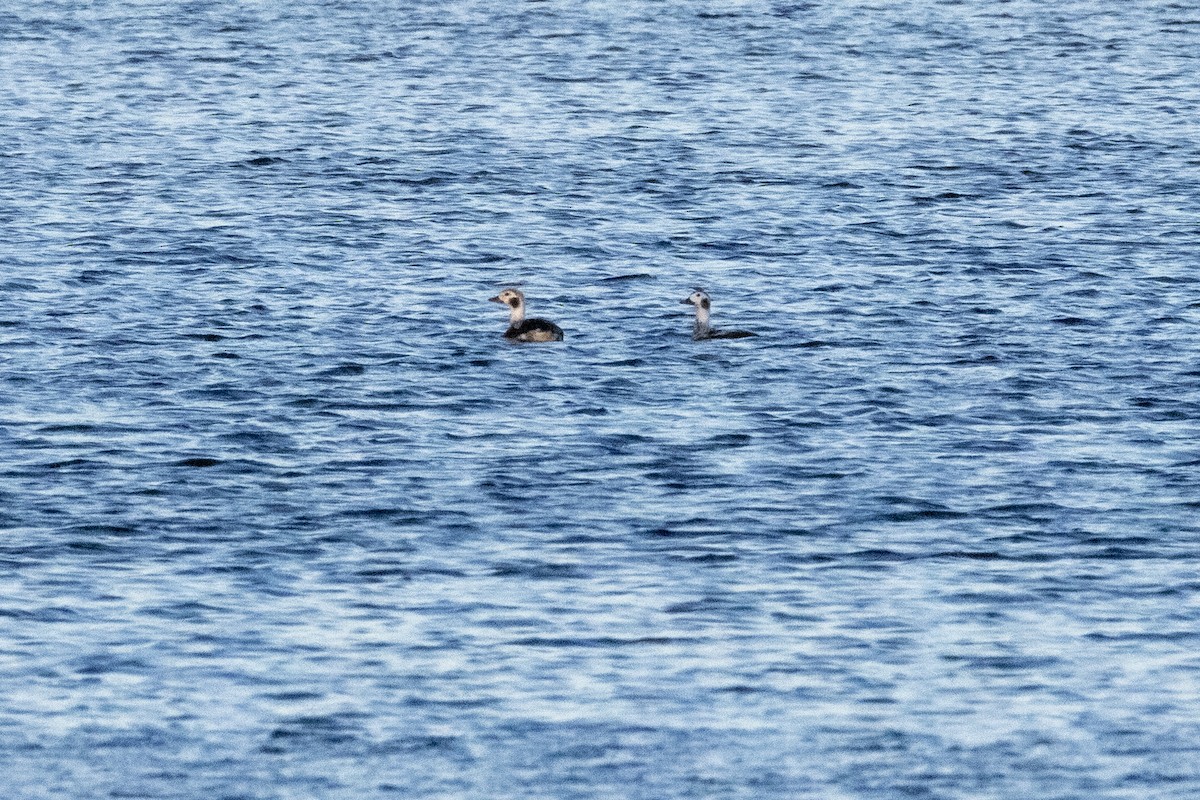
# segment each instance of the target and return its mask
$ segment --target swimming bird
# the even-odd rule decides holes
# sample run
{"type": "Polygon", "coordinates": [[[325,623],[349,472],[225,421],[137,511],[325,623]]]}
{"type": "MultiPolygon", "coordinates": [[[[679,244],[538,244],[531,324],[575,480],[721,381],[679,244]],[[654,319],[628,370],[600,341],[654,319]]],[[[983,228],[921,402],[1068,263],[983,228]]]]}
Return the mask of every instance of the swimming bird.
{"type": "Polygon", "coordinates": [[[525,297],[521,291],[513,288],[507,288],[488,301],[506,304],[509,308],[510,317],[508,329],[504,332],[504,337],[510,340],[524,342],[538,342],[561,341],[565,338],[562,329],[548,320],[537,318],[525,319],[525,297]]]}
{"type": "Polygon", "coordinates": [[[684,299],[680,303],[694,305],[696,309],[696,316],[693,329],[693,340],[720,339],[730,339],[750,337],[757,334],[747,331],[739,330],[721,331],[710,326],[709,322],[711,306],[711,300],[707,293],[697,288],[691,295],[684,299]]]}

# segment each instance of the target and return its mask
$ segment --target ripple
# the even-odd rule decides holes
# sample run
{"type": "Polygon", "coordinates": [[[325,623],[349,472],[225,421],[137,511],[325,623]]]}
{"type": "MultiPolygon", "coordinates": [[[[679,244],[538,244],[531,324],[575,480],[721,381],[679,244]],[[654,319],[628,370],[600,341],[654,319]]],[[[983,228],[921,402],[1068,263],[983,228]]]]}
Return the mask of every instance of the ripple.
{"type": "Polygon", "coordinates": [[[202,796],[455,797],[494,796],[802,797],[1196,796],[1196,589],[1197,250],[1194,26],[1179,8],[1111,3],[1059,6],[741,4],[730,9],[638,0],[623,4],[410,4],[388,15],[367,4],[223,11],[192,5],[166,25],[140,10],[42,4],[3,13],[7,94],[0,148],[7,271],[0,283],[0,547],[8,587],[0,599],[0,676],[19,690],[0,700],[2,783],[9,797],[202,796]],[[519,284],[569,333],[561,348],[507,344],[487,296],[519,284]],[[694,344],[680,296],[699,284],[714,294],[714,322],[758,329],[753,345],[694,344]]]}

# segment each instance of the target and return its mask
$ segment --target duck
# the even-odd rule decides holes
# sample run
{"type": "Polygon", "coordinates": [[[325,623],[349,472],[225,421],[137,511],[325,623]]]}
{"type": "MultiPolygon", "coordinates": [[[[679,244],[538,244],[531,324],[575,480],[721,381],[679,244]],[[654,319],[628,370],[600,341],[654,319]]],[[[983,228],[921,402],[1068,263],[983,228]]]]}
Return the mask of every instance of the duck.
{"type": "Polygon", "coordinates": [[[758,335],[752,332],[741,330],[732,330],[724,331],[713,328],[709,322],[711,306],[711,300],[708,294],[701,289],[697,289],[680,303],[694,305],[696,309],[696,316],[693,328],[692,340],[723,339],[733,339],[749,337],[758,335]]]}
{"type": "Polygon", "coordinates": [[[505,304],[509,309],[509,326],[503,335],[507,340],[522,342],[539,342],[562,341],[565,333],[559,326],[547,320],[539,318],[525,318],[525,296],[520,290],[513,288],[506,288],[496,296],[489,298],[489,301],[505,304]]]}

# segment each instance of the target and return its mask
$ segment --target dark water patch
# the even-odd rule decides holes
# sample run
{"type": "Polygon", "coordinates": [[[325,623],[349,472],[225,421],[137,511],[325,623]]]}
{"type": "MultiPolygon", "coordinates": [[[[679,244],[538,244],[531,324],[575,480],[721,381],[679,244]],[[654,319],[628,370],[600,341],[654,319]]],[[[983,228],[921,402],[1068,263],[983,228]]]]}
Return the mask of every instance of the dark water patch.
{"type": "MultiPolygon", "coordinates": [[[[677,525],[656,527],[647,531],[647,535],[660,538],[678,538],[687,539],[718,536],[730,536],[730,530],[722,524],[715,524],[706,519],[694,519],[677,525]]],[[[688,488],[684,486],[680,488],[688,488]]]]}
{"type": "Polygon", "coordinates": [[[121,749],[136,750],[142,748],[160,748],[169,746],[172,739],[169,729],[156,725],[136,725],[126,729],[115,729],[92,723],[83,725],[73,733],[73,738],[79,739],[78,746],[102,749],[121,749]]]}
{"type": "Polygon", "coordinates": [[[834,563],[841,566],[854,566],[862,564],[889,563],[901,563],[914,560],[919,557],[915,554],[880,548],[871,548],[844,553],[834,563]]]}
{"type": "Polygon", "coordinates": [[[973,516],[971,512],[954,510],[943,508],[922,508],[924,509],[905,510],[885,513],[878,515],[878,519],[891,522],[913,522],[935,520],[955,520],[967,518],[973,516]]]}
{"type": "Polygon", "coordinates": [[[752,605],[731,598],[715,596],[706,596],[698,599],[675,603],[664,607],[663,611],[668,614],[690,615],[694,614],[711,615],[715,618],[727,618],[731,614],[739,614],[753,610],[752,605]]]}
{"type": "Polygon", "coordinates": [[[444,173],[416,176],[408,176],[390,175],[375,179],[387,183],[407,187],[425,188],[436,187],[449,183],[455,182],[459,176],[453,173],[444,173]]]}
{"type": "Polygon", "coordinates": [[[499,564],[492,568],[491,574],[496,577],[506,577],[527,578],[539,580],[575,579],[589,577],[590,573],[576,564],[541,562],[528,561],[530,562],[512,562],[499,564]]]}
{"type": "Polygon", "coordinates": [[[122,432],[117,428],[109,426],[91,423],[55,423],[36,427],[36,432],[43,435],[49,435],[61,433],[78,433],[85,434],[106,432],[116,434],[122,432]]]}
{"type": "Polygon", "coordinates": [[[425,577],[441,577],[458,579],[467,578],[471,573],[467,569],[444,566],[440,566],[436,564],[415,564],[411,569],[411,574],[414,578],[425,577]]]}
{"type": "Polygon", "coordinates": [[[614,647],[623,648],[649,646],[661,646],[694,643],[696,639],[689,637],[646,636],[633,638],[597,637],[562,638],[544,637],[532,637],[515,640],[509,643],[514,646],[523,647],[562,649],[590,649],[614,647]]]}
{"type": "Polygon", "coordinates": [[[252,167],[262,167],[279,165],[289,163],[287,158],[276,156],[268,156],[264,155],[254,157],[239,163],[243,166],[252,167]]]}
{"type": "Polygon", "coordinates": [[[912,202],[917,206],[932,206],[956,201],[973,200],[979,200],[983,198],[980,195],[960,193],[949,191],[931,195],[913,195],[912,202]]]}
{"type": "Polygon", "coordinates": [[[1070,327],[1097,326],[1101,324],[1097,321],[1082,317],[1072,316],[1055,317],[1052,321],[1058,324],[1070,327]]]}
{"type": "Polygon", "coordinates": [[[77,273],[74,278],[70,283],[81,286],[90,286],[104,284],[114,280],[118,280],[126,276],[122,273],[115,270],[99,269],[84,269],[77,273]]]}
{"type": "Polygon", "coordinates": [[[594,533],[582,532],[559,536],[551,541],[557,545],[580,545],[584,546],[603,545],[612,541],[611,537],[594,533]]]}
{"type": "Polygon", "coordinates": [[[185,399],[202,401],[232,403],[247,402],[259,399],[261,395],[258,391],[231,386],[209,386],[196,389],[181,390],[180,395],[185,399]]]}
{"type": "Polygon", "coordinates": [[[1002,616],[1007,612],[1003,609],[1011,607],[1039,605],[1044,601],[1044,597],[1040,594],[1030,592],[1010,591],[1001,590],[997,591],[964,590],[947,593],[947,600],[959,603],[965,603],[990,609],[987,613],[994,616],[1002,616]]]}
{"type": "Polygon", "coordinates": [[[709,565],[726,564],[738,560],[738,556],[734,553],[722,552],[711,552],[694,555],[680,555],[676,557],[682,561],[695,564],[705,564],[709,565]]]}
{"type": "Polygon", "coordinates": [[[1148,559],[1165,558],[1170,558],[1170,556],[1153,547],[1138,548],[1121,546],[1106,546],[1092,553],[1090,557],[1101,560],[1130,561],[1140,561],[1148,559]]]}
{"type": "Polygon", "coordinates": [[[215,342],[224,340],[226,336],[214,333],[186,333],[180,334],[180,338],[187,339],[193,339],[208,342],[215,342]]]}
{"type": "Polygon", "coordinates": [[[600,282],[610,283],[619,282],[642,281],[647,281],[656,280],[655,276],[649,273],[630,273],[602,278],[600,282]]]}
{"type": "Polygon", "coordinates": [[[10,607],[0,606],[0,616],[16,620],[50,624],[55,623],[70,623],[78,621],[82,616],[77,609],[59,606],[46,606],[33,608],[23,607],[10,607]]]}
{"type": "Polygon", "coordinates": [[[332,518],[342,520],[360,520],[378,522],[385,522],[392,526],[399,527],[421,527],[433,524],[444,525],[447,521],[443,516],[436,513],[423,512],[415,509],[402,507],[380,507],[376,508],[344,509],[335,513],[332,518]]]}
{"type": "Polygon", "coordinates": [[[1084,638],[1091,641],[1104,642],[1155,643],[1165,642],[1170,643],[1188,643],[1200,639],[1200,632],[1194,630],[1180,629],[1174,629],[1163,631],[1142,631],[1117,633],[1095,632],[1084,634],[1084,638]]]}
{"type": "Polygon", "coordinates": [[[980,561],[987,561],[1002,560],[1006,558],[1003,554],[993,551],[940,551],[931,555],[933,558],[944,559],[958,559],[980,561]]]}
{"type": "Polygon", "coordinates": [[[124,674],[136,675],[145,673],[149,666],[148,662],[138,658],[98,653],[77,658],[72,661],[72,666],[75,673],[82,676],[124,674]]]}
{"type": "Polygon", "coordinates": [[[411,696],[405,700],[405,705],[418,708],[434,708],[439,709],[462,710],[484,708],[495,704],[495,698],[477,697],[448,699],[435,697],[411,696]]]}
{"type": "Polygon", "coordinates": [[[410,567],[389,566],[387,567],[374,567],[361,569],[356,571],[355,575],[367,581],[381,581],[389,579],[400,579],[404,581],[409,581],[413,580],[413,571],[410,567]]]}
{"type": "Polygon", "coordinates": [[[610,413],[608,409],[603,407],[594,407],[584,407],[572,409],[569,413],[576,415],[595,417],[604,416],[610,413]]]}
{"type": "Polygon", "coordinates": [[[269,741],[261,747],[263,753],[282,753],[297,749],[336,747],[360,743],[365,737],[360,721],[352,715],[313,715],[293,717],[284,721],[269,733],[269,741]]]}
{"type": "MultiPolygon", "coordinates": [[[[70,551],[79,553],[100,554],[116,554],[124,552],[123,548],[101,541],[94,539],[74,539],[66,542],[66,548],[70,551]]],[[[86,535],[94,535],[90,533],[86,535]]]]}
{"type": "Polygon", "coordinates": [[[103,462],[94,461],[81,458],[75,458],[58,461],[48,462],[40,466],[45,469],[54,470],[70,470],[77,467],[92,468],[103,466],[103,462]]]}
{"type": "Polygon", "coordinates": [[[93,523],[85,523],[71,526],[65,529],[67,533],[78,536],[113,537],[119,538],[132,536],[139,533],[139,528],[128,525],[93,523]]]}
{"type": "Polygon", "coordinates": [[[175,466],[195,468],[206,468],[216,466],[224,463],[222,459],[211,457],[201,457],[191,457],[175,462],[175,466]]]}
{"type": "Polygon", "coordinates": [[[196,623],[205,623],[209,621],[212,615],[222,613],[225,609],[198,601],[184,601],[161,606],[153,606],[144,608],[140,613],[149,616],[178,621],[184,621],[196,623]]]}
{"type": "Polygon", "coordinates": [[[1058,667],[1063,663],[1062,659],[1051,656],[1032,656],[1010,655],[982,656],[965,656],[943,655],[942,659],[948,661],[962,661],[970,670],[976,670],[998,672],[1022,672],[1048,669],[1058,667]]]}
{"type": "Polygon", "coordinates": [[[318,373],[318,377],[341,377],[356,376],[364,374],[367,370],[366,366],[356,363],[345,363],[318,373]]]}
{"type": "Polygon", "coordinates": [[[318,692],[310,691],[296,690],[294,691],[288,691],[266,692],[261,695],[265,699],[281,702],[306,703],[320,700],[324,695],[318,692]]]}
{"type": "MultiPolygon", "coordinates": [[[[390,739],[379,745],[379,749],[386,753],[415,754],[448,753],[454,753],[464,757],[470,757],[471,750],[462,737],[451,735],[406,735],[390,739]]],[[[404,791],[398,786],[394,786],[394,791],[404,791]]],[[[387,785],[380,786],[385,791],[389,790],[387,785]]]]}
{"type": "Polygon", "coordinates": [[[751,444],[755,441],[753,436],[749,434],[739,433],[728,433],[716,435],[707,440],[707,445],[717,448],[740,448],[751,444]]]}
{"type": "Polygon", "coordinates": [[[254,430],[239,430],[221,434],[216,438],[220,441],[234,447],[251,448],[255,450],[288,451],[295,445],[294,437],[286,433],[262,429],[254,430]]]}
{"type": "Polygon", "coordinates": [[[825,565],[838,563],[840,559],[839,555],[821,552],[812,552],[814,553],[791,554],[782,556],[782,560],[788,563],[804,565],[825,565]]]}

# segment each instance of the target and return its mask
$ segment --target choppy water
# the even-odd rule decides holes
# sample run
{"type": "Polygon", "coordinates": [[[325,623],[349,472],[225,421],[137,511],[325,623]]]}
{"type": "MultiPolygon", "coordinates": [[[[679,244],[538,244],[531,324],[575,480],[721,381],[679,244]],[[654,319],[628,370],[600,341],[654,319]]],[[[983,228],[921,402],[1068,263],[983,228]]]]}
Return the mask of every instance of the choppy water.
{"type": "Polygon", "coordinates": [[[6,3],[0,13],[0,575],[0,789],[10,798],[711,798],[1193,798],[1200,795],[1200,142],[1200,8],[1174,2],[573,2],[6,3]],[[503,311],[485,299],[512,282],[568,333],[563,345],[508,346],[503,311]],[[697,284],[714,294],[714,323],[756,329],[758,339],[693,343],[683,297],[697,284]]]}

